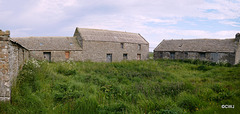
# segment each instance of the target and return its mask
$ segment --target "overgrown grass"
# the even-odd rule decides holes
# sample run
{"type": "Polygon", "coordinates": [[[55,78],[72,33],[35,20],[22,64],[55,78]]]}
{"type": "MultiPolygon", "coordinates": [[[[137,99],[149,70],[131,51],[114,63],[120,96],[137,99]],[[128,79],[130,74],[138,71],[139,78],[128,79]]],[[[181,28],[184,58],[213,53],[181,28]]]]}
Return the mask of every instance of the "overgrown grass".
{"type": "Polygon", "coordinates": [[[240,66],[221,65],[206,63],[198,61],[182,61],[160,60],[155,61],[151,60],[145,61],[127,61],[111,63],[77,62],[66,62],[50,63],[42,61],[31,60],[26,63],[20,72],[15,85],[12,88],[12,100],[8,103],[0,103],[0,113],[162,113],[166,114],[189,113],[236,113],[240,112],[240,66]],[[220,105],[235,105],[234,109],[222,109],[220,105]]]}

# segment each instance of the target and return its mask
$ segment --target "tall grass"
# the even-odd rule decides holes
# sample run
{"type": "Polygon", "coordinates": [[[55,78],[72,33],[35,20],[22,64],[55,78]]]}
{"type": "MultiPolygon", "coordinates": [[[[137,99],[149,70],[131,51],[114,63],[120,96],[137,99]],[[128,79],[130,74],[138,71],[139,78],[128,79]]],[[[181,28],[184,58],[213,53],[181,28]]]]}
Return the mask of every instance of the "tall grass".
{"type": "Polygon", "coordinates": [[[240,66],[234,66],[211,64],[198,61],[182,61],[160,60],[155,61],[151,60],[145,61],[128,61],[108,63],[80,62],[64,62],[50,63],[42,61],[30,60],[24,66],[20,72],[16,82],[12,87],[12,100],[6,103],[0,102],[0,113],[164,113],[168,114],[177,113],[235,113],[240,112],[239,102],[240,100],[240,90],[239,86],[240,82],[240,66]],[[220,105],[235,105],[235,109],[222,109],[220,105]]]}

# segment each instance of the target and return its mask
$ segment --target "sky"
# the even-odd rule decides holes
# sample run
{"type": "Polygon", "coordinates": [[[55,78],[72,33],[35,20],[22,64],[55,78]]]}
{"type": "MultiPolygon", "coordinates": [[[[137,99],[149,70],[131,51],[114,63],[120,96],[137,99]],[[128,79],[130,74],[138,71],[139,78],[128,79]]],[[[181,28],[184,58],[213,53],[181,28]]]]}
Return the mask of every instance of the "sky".
{"type": "Polygon", "coordinates": [[[171,39],[184,39],[207,38],[219,39],[234,38],[236,33],[240,32],[240,0],[0,0],[0,29],[4,31],[9,29],[12,37],[46,36],[73,36],[76,27],[83,28],[88,28],[103,29],[139,33],[149,42],[150,52],[164,39],[168,40],[171,39]]]}

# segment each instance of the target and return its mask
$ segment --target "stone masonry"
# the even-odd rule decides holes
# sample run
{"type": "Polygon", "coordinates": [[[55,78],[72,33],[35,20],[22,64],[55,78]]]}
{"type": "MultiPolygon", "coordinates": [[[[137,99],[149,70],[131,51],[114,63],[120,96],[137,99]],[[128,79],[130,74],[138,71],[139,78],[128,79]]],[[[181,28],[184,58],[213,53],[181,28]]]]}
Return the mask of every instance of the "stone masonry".
{"type": "Polygon", "coordinates": [[[18,74],[19,69],[21,69],[24,64],[25,61],[29,59],[29,55],[30,55],[28,50],[24,48],[20,45],[15,42],[11,41],[10,36],[10,31],[5,31],[0,30],[0,101],[9,101],[11,97],[11,87],[18,74]]]}
{"type": "Polygon", "coordinates": [[[9,74],[9,62],[8,55],[9,57],[8,48],[9,48],[8,43],[9,41],[8,40],[10,33],[9,31],[3,32],[1,29],[0,31],[0,48],[1,46],[0,51],[0,101],[9,101],[10,99],[10,86],[11,84],[9,74]]]}

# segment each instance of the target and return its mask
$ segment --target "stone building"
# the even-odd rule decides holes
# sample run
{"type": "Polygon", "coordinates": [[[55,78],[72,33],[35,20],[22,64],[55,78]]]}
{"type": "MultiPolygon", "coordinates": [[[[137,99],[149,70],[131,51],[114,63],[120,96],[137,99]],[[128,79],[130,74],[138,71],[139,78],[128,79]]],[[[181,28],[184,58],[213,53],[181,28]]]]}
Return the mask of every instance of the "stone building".
{"type": "Polygon", "coordinates": [[[76,38],[74,37],[25,37],[21,38],[12,38],[11,40],[18,43],[19,44],[29,51],[29,57],[34,58],[38,60],[57,61],[62,61],[71,60],[78,61],[82,60],[82,49],[79,44],[76,38]]]}
{"type": "Polygon", "coordinates": [[[88,60],[96,62],[107,62],[127,60],[145,60],[148,58],[149,46],[148,42],[139,34],[135,33],[122,32],[106,30],[96,29],[76,28],[75,32],[73,37],[32,37],[16,38],[12,38],[12,42],[13,41],[19,44],[28,50],[30,54],[30,57],[40,60],[44,60],[45,59],[49,61],[64,61],[68,60],[79,61],[86,61],[88,60]]]}
{"type": "Polygon", "coordinates": [[[103,61],[111,62],[112,61],[133,60],[144,60],[148,59],[149,45],[149,44],[140,34],[134,33],[123,32],[115,31],[104,30],[96,29],[76,28],[74,35],[77,39],[83,51],[82,52],[82,58],[85,62],[85,60],[89,60],[98,62],[103,61]]]}
{"type": "Polygon", "coordinates": [[[238,33],[235,38],[231,39],[204,39],[184,40],[163,40],[154,50],[154,59],[197,59],[205,61],[209,61],[218,63],[220,62],[224,63],[237,64],[240,62],[240,34],[238,33]]]}

